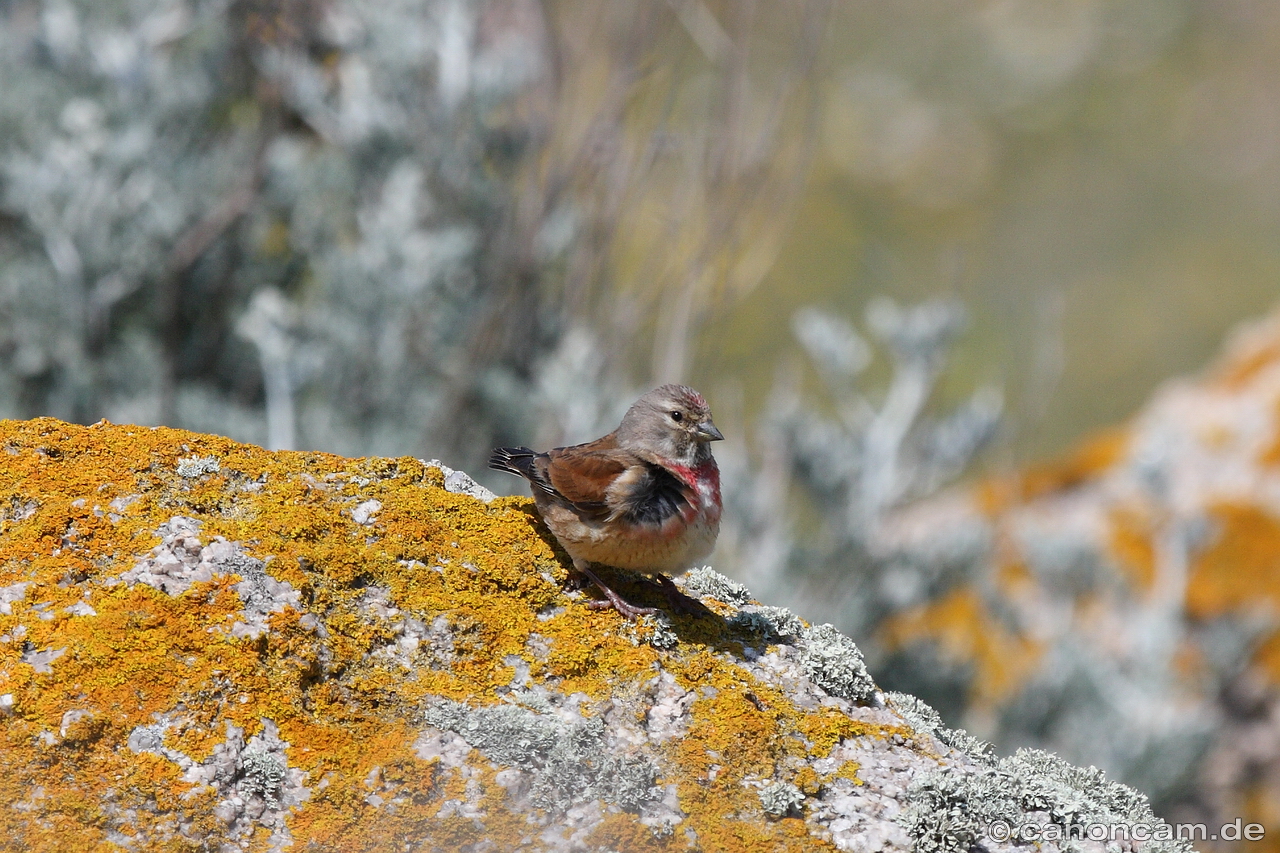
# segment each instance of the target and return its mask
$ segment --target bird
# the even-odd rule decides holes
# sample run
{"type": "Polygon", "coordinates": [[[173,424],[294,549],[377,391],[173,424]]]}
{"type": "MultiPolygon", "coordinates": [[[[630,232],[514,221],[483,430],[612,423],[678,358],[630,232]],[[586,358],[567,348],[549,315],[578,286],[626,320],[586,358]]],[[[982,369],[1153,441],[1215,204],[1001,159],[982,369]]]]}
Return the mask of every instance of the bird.
{"type": "Polygon", "coordinates": [[[536,508],[549,530],[569,555],[576,570],[597,586],[607,599],[588,603],[598,609],[612,607],[629,620],[658,611],[629,603],[603,581],[591,566],[602,565],[637,571],[653,577],[660,584],[672,609],[690,611],[691,600],[682,594],[667,575],[681,573],[712,553],[719,530],[722,510],[720,474],[709,444],[725,437],[715,425],[705,398],[689,386],[667,383],[641,396],[627,411],[616,430],[594,441],[538,453],[524,446],[495,448],[488,467],[524,477],[530,484],[536,508]]]}

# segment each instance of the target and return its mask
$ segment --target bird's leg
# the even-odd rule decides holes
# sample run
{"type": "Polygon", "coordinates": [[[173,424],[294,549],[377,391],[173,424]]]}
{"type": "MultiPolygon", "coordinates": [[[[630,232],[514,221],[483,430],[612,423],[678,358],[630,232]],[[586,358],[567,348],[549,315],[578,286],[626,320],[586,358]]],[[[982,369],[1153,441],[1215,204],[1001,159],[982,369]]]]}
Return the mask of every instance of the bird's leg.
{"type": "Polygon", "coordinates": [[[565,586],[566,591],[570,592],[579,591],[593,582],[581,571],[576,562],[575,562],[573,571],[569,573],[565,586]]]}
{"type": "Polygon", "coordinates": [[[606,597],[607,601],[592,600],[587,602],[587,606],[593,609],[604,609],[611,606],[627,619],[635,619],[643,615],[651,615],[659,611],[655,608],[639,607],[628,603],[619,595],[602,581],[589,567],[588,561],[575,559],[574,567],[594,583],[606,597]]]}
{"type": "Polygon", "coordinates": [[[673,581],[665,575],[660,573],[655,573],[652,577],[657,581],[665,596],[672,612],[695,616],[707,615],[712,612],[699,601],[683,593],[673,581]]]}

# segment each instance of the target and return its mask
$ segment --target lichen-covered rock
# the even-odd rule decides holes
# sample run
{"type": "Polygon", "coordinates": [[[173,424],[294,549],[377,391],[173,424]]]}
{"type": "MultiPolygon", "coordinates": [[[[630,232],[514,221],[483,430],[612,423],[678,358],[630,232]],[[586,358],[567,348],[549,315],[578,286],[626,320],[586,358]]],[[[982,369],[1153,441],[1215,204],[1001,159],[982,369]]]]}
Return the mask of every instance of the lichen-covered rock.
{"type": "MultiPolygon", "coordinates": [[[[878,692],[854,643],[830,626],[810,626],[782,608],[762,607],[739,585],[707,569],[692,574],[685,590],[703,596],[709,614],[633,622],[584,606],[584,591],[565,592],[565,566],[525,499],[492,497],[464,475],[411,459],[346,459],[318,453],[272,453],[212,436],[108,424],[83,427],[47,420],[0,423],[0,690],[0,848],[30,850],[762,850],[1013,850],[984,829],[995,818],[1068,828],[1082,821],[1154,822],[1142,798],[1122,787],[1032,752],[996,760],[986,745],[948,728],[923,703],[878,692]]],[[[661,592],[629,575],[617,583],[632,600],[661,603],[661,592]]],[[[1103,850],[1087,838],[1076,849],[1103,850]]],[[[1153,841],[1140,850],[1175,849],[1153,841]]]]}
{"type": "MultiPolygon", "coordinates": [[[[943,554],[963,554],[967,565],[933,598],[888,620],[882,636],[903,671],[927,669],[934,685],[962,685],[968,720],[991,738],[1044,745],[1075,759],[1102,764],[1152,795],[1177,821],[1214,828],[1238,819],[1270,828],[1280,825],[1280,557],[1280,312],[1243,326],[1228,342],[1221,357],[1202,374],[1168,383],[1128,422],[1089,441],[1067,458],[942,495],[898,514],[879,543],[887,558],[926,563],[943,554]]],[[[1280,852],[1280,834],[1269,830],[1253,849],[1280,852]]],[[[925,679],[903,680],[926,690],[925,679]]]]}

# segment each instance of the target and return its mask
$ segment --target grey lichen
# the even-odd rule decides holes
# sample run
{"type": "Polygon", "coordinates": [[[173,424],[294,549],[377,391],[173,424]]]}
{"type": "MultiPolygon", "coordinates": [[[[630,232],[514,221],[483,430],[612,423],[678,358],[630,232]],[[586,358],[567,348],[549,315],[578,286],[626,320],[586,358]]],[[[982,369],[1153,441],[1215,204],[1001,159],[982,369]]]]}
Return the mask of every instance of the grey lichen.
{"type": "Polygon", "coordinates": [[[771,622],[758,612],[742,610],[735,614],[727,621],[731,630],[759,637],[768,640],[775,640],[776,636],[771,622]]]}
{"type": "Polygon", "coordinates": [[[813,683],[831,695],[859,702],[869,701],[876,694],[876,687],[866,669],[862,654],[854,642],[828,623],[802,630],[802,659],[806,672],[813,683]]]}
{"type": "Polygon", "coordinates": [[[805,795],[793,784],[786,782],[776,782],[760,788],[759,797],[765,812],[771,817],[780,818],[797,812],[804,801],[805,795]]]}
{"type": "Polygon", "coordinates": [[[658,770],[647,757],[627,755],[606,748],[604,722],[597,717],[567,721],[549,714],[540,714],[511,704],[474,708],[458,702],[445,701],[426,710],[424,720],[438,729],[454,732],[496,764],[507,765],[531,775],[528,798],[537,807],[551,814],[560,814],[574,806],[597,799],[633,812],[662,793],[654,787],[658,770]]]}
{"type": "Polygon", "coordinates": [[[212,456],[193,456],[180,459],[177,466],[177,474],[186,479],[194,479],[207,474],[220,472],[220,461],[212,456]]]}
{"type": "MultiPolygon", "coordinates": [[[[1043,750],[1020,749],[1011,757],[995,758],[990,745],[958,729],[946,729],[936,711],[915,697],[893,692],[886,697],[891,707],[920,733],[932,735],[977,763],[979,768],[937,767],[912,784],[908,791],[908,808],[899,816],[919,853],[961,853],[988,839],[989,828],[1001,821],[1007,827],[1034,824],[1056,827],[1066,849],[1090,827],[1143,824],[1151,839],[1142,848],[1149,853],[1186,853],[1192,849],[1187,841],[1175,840],[1167,824],[1155,817],[1145,796],[1119,782],[1109,781],[1097,767],[1079,768],[1043,750]]],[[[1054,837],[1042,832],[1041,839],[1054,837]]]]}
{"type": "Polygon", "coordinates": [[[615,804],[628,811],[635,811],[658,794],[654,787],[658,772],[646,757],[609,754],[605,749],[603,741],[604,725],[597,717],[569,727],[567,739],[558,743],[548,756],[541,773],[536,776],[531,791],[531,799],[539,807],[551,813],[559,812],[570,806],[598,799],[615,804]]]}
{"type": "Polygon", "coordinates": [[[660,612],[644,616],[639,620],[640,625],[647,630],[640,634],[637,641],[646,643],[656,649],[667,650],[675,648],[678,644],[679,638],[674,629],[672,620],[665,613],[660,612]]]}
{"type": "Polygon", "coordinates": [[[925,733],[933,733],[943,725],[941,718],[935,709],[913,695],[895,691],[886,692],[886,703],[915,729],[925,733]]]}
{"type": "Polygon", "coordinates": [[[556,720],[510,705],[474,708],[458,702],[444,702],[427,710],[423,717],[432,726],[457,733],[469,744],[482,752],[491,760],[501,764],[520,766],[543,763],[565,733],[563,725],[556,720]]]}
{"type": "Polygon", "coordinates": [[[885,695],[888,702],[914,729],[923,733],[931,734],[944,744],[980,761],[992,760],[992,746],[987,742],[972,736],[962,729],[947,728],[936,711],[917,697],[905,693],[891,692],[885,695]]]}
{"type": "Polygon", "coordinates": [[[913,840],[913,850],[917,853],[966,853],[987,836],[988,828],[997,821],[1013,825],[1023,813],[1016,803],[1017,780],[991,770],[979,773],[960,774],[945,767],[927,772],[924,777],[911,785],[908,791],[908,808],[898,817],[913,840]]]}
{"type": "Polygon", "coordinates": [[[252,750],[246,749],[241,755],[241,766],[242,778],[240,782],[240,789],[243,794],[260,796],[268,809],[278,809],[280,805],[280,795],[282,787],[287,778],[287,767],[281,759],[269,752],[259,749],[252,750]]]}
{"type": "Polygon", "coordinates": [[[788,609],[784,607],[766,606],[761,605],[741,610],[729,620],[729,624],[733,629],[747,633],[758,635],[771,642],[799,636],[805,624],[788,609]]]}
{"type": "Polygon", "coordinates": [[[781,638],[797,636],[804,630],[804,623],[786,607],[764,605],[759,607],[756,611],[769,622],[774,633],[781,638]]]}
{"type": "Polygon", "coordinates": [[[266,572],[266,563],[243,553],[235,543],[226,543],[232,546],[229,553],[221,555],[218,564],[220,573],[239,575],[242,579],[234,588],[244,604],[245,619],[233,626],[232,635],[255,638],[267,629],[267,622],[271,613],[281,612],[288,608],[299,609],[300,594],[288,582],[275,579],[266,572]]]}
{"type": "Polygon", "coordinates": [[[683,585],[687,593],[701,597],[710,597],[739,608],[753,600],[750,591],[743,585],[715,571],[707,566],[690,570],[683,578],[683,585]]]}
{"type": "Polygon", "coordinates": [[[1013,756],[999,761],[1001,766],[1036,780],[1048,789],[1044,797],[1053,811],[1053,805],[1072,800],[1077,793],[1095,804],[1098,810],[1134,821],[1147,821],[1153,819],[1147,796],[1119,782],[1106,780],[1104,771],[1092,766],[1085,768],[1073,765],[1055,754],[1036,749],[1019,749],[1013,756]]]}

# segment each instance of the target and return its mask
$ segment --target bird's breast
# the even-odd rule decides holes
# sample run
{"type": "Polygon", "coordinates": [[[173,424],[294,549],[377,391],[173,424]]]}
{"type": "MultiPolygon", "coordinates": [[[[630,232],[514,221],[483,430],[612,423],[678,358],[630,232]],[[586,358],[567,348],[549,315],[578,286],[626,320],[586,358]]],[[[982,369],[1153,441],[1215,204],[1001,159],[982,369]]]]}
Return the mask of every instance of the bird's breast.
{"type": "Polygon", "coordinates": [[[711,554],[718,534],[720,519],[720,512],[695,511],[686,516],[683,512],[671,516],[659,524],[639,524],[622,521],[593,522],[563,506],[547,505],[541,513],[549,528],[573,558],[644,572],[678,573],[687,569],[711,554]]]}
{"type": "MultiPolygon", "coordinates": [[[[695,466],[671,465],[670,470],[698,495],[699,504],[693,515],[704,515],[713,516],[718,523],[721,512],[721,487],[718,467],[713,458],[695,466]]],[[[686,521],[693,521],[691,517],[686,521]]]]}

